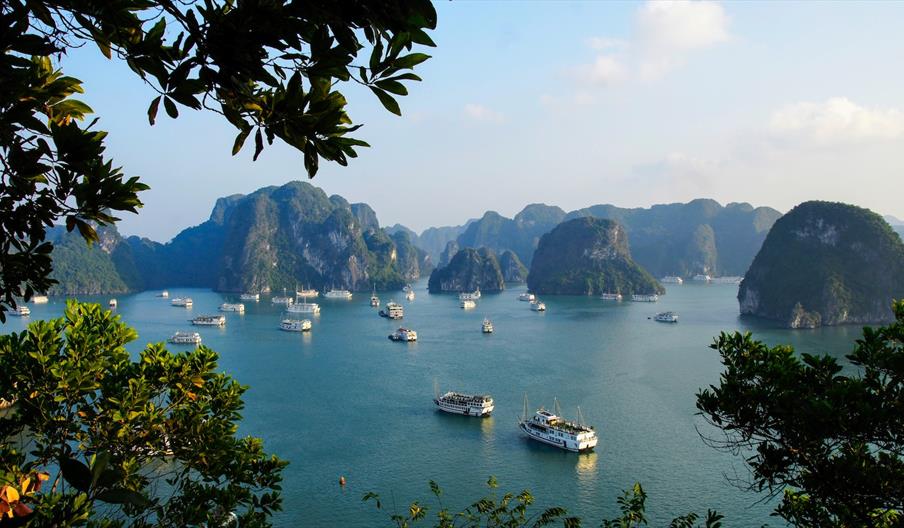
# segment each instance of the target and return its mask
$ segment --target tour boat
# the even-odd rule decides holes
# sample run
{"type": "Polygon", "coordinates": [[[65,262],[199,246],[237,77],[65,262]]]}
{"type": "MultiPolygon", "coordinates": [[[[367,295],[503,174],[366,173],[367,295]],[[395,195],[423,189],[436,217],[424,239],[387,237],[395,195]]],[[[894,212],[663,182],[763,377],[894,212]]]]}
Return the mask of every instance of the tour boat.
{"type": "Polygon", "coordinates": [[[391,301],[386,304],[386,310],[380,310],[379,313],[380,316],[392,319],[402,319],[404,315],[403,306],[395,302],[391,301]]]}
{"type": "Polygon", "coordinates": [[[482,326],[482,333],[488,334],[494,332],[494,327],[492,323],[489,319],[485,318],[483,321],[482,326]]]}
{"type": "Polygon", "coordinates": [[[32,303],[37,304],[44,304],[49,302],[49,298],[45,295],[34,295],[32,298],[32,303]]]}
{"type": "Polygon", "coordinates": [[[224,312],[230,312],[245,313],[245,305],[241,303],[224,303],[219,306],[219,311],[224,312]]]}
{"type": "Polygon", "coordinates": [[[243,293],[240,295],[240,299],[244,301],[259,301],[260,299],[260,294],[256,293],[243,293]]]}
{"type": "Polygon", "coordinates": [[[170,343],[179,344],[200,344],[202,340],[200,334],[196,332],[189,332],[177,331],[169,340],[170,343]]]}
{"type": "Polygon", "coordinates": [[[622,294],[618,293],[602,293],[600,297],[603,300],[620,301],[624,300],[622,294]]]}
{"type": "Polygon", "coordinates": [[[546,305],[542,302],[539,300],[535,300],[530,303],[530,309],[533,311],[541,312],[546,311],[546,305]]]}
{"type": "Polygon", "coordinates": [[[674,323],[678,323],[678,316],[676,313],[669,311],[665,312],[657,313],[654,317],[655,321],[661,322],[674,323]]]}
{"type": "Polygon", "coordinates": [[[683,281],[684,282],[682,278],[678,276],[666,276],[662,278],[661,277],[660,282],[664,283],[683,284],[683,281]]]}
{"type": "Polygon", "coordinates": [[[183,307],[187,308],[192,306],[193,302],[191,298],[187,297],[177,297],[172,299],[171,304],[172,306],[183,307]]]}
{"type": "Polygon", "coordinates": [[[737,276],[725,276],[723,277],[715,277],[711,278],[710,282],[716,284],[738,284],[742,281],[743,277],[737,276]]]}
{"type": "Polygon", "coordinates": [[[310,331],[312,327],[312,322],[306,319],[300,320],[287,318],[282,320],[279,326],[280,330],[292,332],[303,332],[310,331]]]}
{"type": "Polygon", "coordinates": [[[708,282],[712,281],[712,277],[710,275],[706,274],[698,274],[693,277],[693,281],[708,282]]]}
{"type": "Polygon", "coordinates": [[[408,342],[412,342],[417,341],[417,333],[413,330],[408,329],[401,327],[393,333],[388,336],[389,339],[393,341],[408,342]]]}
{"type": "Polygon", "coordinates": [[[489,416],[494,409],[494,403],[493,398],[489,395],[475,395],[459,393],[451,391],[436,397],[432,400],[439,410],[449,413],[469,416],[482,417],[489,416]]]}
{"type": "Polygon", "coordinates": [[[352,293],[347,290],[338,290],[332,289],[324,294],[325,298],[334,299],[352,299],[352,293]]]}
{"type": "Polygon", "coordinates": [[[410,284],[406,284],[402,289],[402,291],[407,293],[407,292],[412,290],[412,286],[410,284]]]}
{"type": "Polygon", "coordinates": [[[290,313],[296,313],[311,314],[316,315],[320,313],[320,308],[319,304],[315,303],[308,303],[305,298],[302,303],[295,303],[288,305],[286,311],[290,313]]]}
{"type": "Polygon", "coordinates": [[[163,298],[167,298],[169,297],[169,293],[168,290],[164,290],[157,294],[157,296],[163,298]]]}
{"type": "Polygon", "coordinates": [[[109,308],[114,309],[118,306],[118,302],[117,299],[113,298],[114,299],[110,299],[108,303],[109,308]]]}
{"type": "Polygon", "coordinates": [[[217,326],[221,327],[226,325],[226,317],[222,315],[200,315],[190,320],[193,325],[200,326],[217,326]]]}
{"type": "Polygon", "coordinates": [[[520,294],[518,298],[519,301],[530,302],[534,302],[535,298],[534,294],[527,292],[520,294]]]}
{"type": "Polygon", "coordinates": [[[9,315],[13,316],[26,317],[30,315],[30,310],[27,306],[19,305],[16,309],[9,312],[9,315]]]}
{"type": "Polygon", "coordinates": [[[659,296],[656,294],[632,294],[632,301],[637,302],[656,302],[659,300],[659,296]]]}
{"type": "Polygon", "coordinates": [[[377,298],[375,287],[374,285],[374,289],[372,295],[370,299],[370,306],[375,307],[379,307],[380,305],[380,300],[378,296],[377,298]]]}
{"type": "Polygon", "coordinates": [[[318,290],[314,289],[304,289],[300,290],[296,290],[296,297],[310,297],[315,298],[319,296],[318,290]]]}
{"type": "Polygon", "coordinates": [[[293,304],[293,298],[288,296],[276,296],[271,298],[271,302],[274,304],[278,304],[289,305],[293,304]]]}
{"type": "Polygon", "coordinates": [[[465,299],[460,302],[460,307],[463,309],[471,309],[476,307],[476,302],[470,299],[465,299]]]}
{"type": "Polygon", "coordinates": [[[582,423],[571,422],[540,407],[532,417],[523,416],[519,423],[519,428],[531,439],[566,450],[576,452],[584,452],[593,450],[598,441],[597,435],[593,428],[582,423]]]}
{"type": "Polygon", "coordinates": [[[413,301],[415,298],[415,293],[413,289],[409,289],[406,293],[405,296],[408,301],[413,301]]]}

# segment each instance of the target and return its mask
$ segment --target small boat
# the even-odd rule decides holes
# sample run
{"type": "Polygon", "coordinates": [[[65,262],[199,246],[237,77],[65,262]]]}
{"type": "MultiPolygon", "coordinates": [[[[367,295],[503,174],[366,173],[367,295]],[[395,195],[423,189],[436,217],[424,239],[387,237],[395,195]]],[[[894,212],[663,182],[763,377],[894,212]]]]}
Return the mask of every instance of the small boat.
{"type": "Polygon", "coordinates": [[[523,416],[519,423],[519,427],[525,435],[534,440],[566,450],[576,452],[584,452],[593,450],[598,441],[597,435],[594,429],[581,423],[571,422],[541,407],[531,418],[523,416]]]}
{"type": "Polygon", "coordinates": [[[483,321],[482,326],[482,333],[488,334],[494,332],[494,327],[492,323],[489,319],[485,318],[483,321]]]}
{"type": "Polygon", "coordinates": [[[530,302],[534,302],[535,298],[534,294],[527,292],[526,292],[519,295],[518,298],[519,301],[530,302]]]}
{"type": "Polygon", "coordinates": [[[200,315],[190,320],[192,325],[201,326],[216,326],[220,327],[225,326],[226,322],[226,317],[222,315],[200,315]]]}
{"type": "Polygon", "coordinates": [[[412,286],[410,284],[406,284],[402,289],[402,291],[407,293],[407,292],[412,290],[412,286]]]}
{"type": "Polygon", "coordinates": [[[433,400],[434,403],[439,410],[449,413],[470,416],[481,417],[490,416],[494,408],[494,403],[493,398],[489,395],[476,395],[459,393],[450,391],[440,396],[436,396],[433,400]]]}
{"type": "Polygon", "coordinates": [[[34,295],[32,298],[32,303],[37,304],[44,304],[49,302],[49,300],[48,296],[44,295],[34,295]]]}
{"type": "Polygon", "coordinates": [[[530,303],[530,309],[533,311],[541,312],[545,312],[546,311],[546,307],[545,303],[544,303],[539,300],[535,300],[530,303]]]}
{"type": "Polygon", "coordinates": [[[177,297],[172,299],[171,304],[172,306],[183,307],[187,308],[192,306],[193,302],[191,298],[187,297],[177,297]]]}
{"type": "Polygon", "coordinates": [[[169,340],[170,343],[179,344],[200,344],[202,340],[200,334],[196,332],[189,332],[177,331],[169,340]]]}
{"type": "Polygon", "coordinates": [[[379,307],[380,305],[380,300],[378,296],[377,298],[375,287],[374,285],[374,289],[372,295],[370,299],[370,306],[373,307],[379,307]]]}
{"type": "Polygon", "coordinates": [[[710,275],[706,274],[698,274],[693,276],[692,280],[694,281],[703,282],[708,282],[712,281],[712,277],[710,275]]]}
{"type": "Polygon", "coordinates": [[[113,298],[114,299],[110,299],[108,303],[109,308],[114,309],[118,306],[118,302],[117,299],[113,298]]]}
{"type": "Polygon", "coordinates": [[[662,278],[661,277],[660,282],[664,283],[683,284],[683,281],[684,282],[682,278],[678,276],[666,276],[662,278]]]}
{"type": "Polygon", "coordinates": [[[166,298],[170,297],[169,296],[169,294],[168,290],[164,290],[157,294],[157,297],[166,298]]]}
{"type": "Polygon", "coordinates": [[[309,303],[305,301],[300,303],[295,303],[288,305],[286,311],[290,313],[295,313],[310,314],[315,315],[319,314],[321,309],[318,303],[309,303]]]}
{"type": "Polygon", "coordinates": [[[675,313],[670,311],[658,313],[654,316],[654,320],[659,322],[676,323],[678,322],[678,315],[675,313]]]}
{"type": "Polygon", "coordinates": [[[30,316],[30,310],[27,306],[19,305],[16,309],[9,312],[9,315],[13,316],[24,317],[30,316]]]}
{"type": "Polygon", "coordinates": [[[330,299],[339,299],[350,300],[352,297],[352,293],[347,290],[338,290],[332,289],[325,293],[324,297],[330,299]]]}
{"type": "Polygon", "coordinates": [[[278,304],[289,305],[293,304],[293,298],[286,296],[276,296],[271,298],[271,302],[274,304],[278,304]]]}
{"type": "Polygon", "coordinates": [[[656,294],[632,294],[632,301],[637,302],[656,302],[659,300],[659,296],[656,294]]]}
{"type": "Polygon", "coordinates": [[[393,301],[391,301],[386,304],[386,310],[380,310],[378,315],[391,319],[402,319],[404,315],[404,311],[402,305],[398,304],[393,301]]]}
{"type": "Polygon", "coordinates": [[[405,294],[406,300],[411,301],[415,300],[415,293],[413,289],[409,289],[405,294]]]}
{"type": "Polygon", "coordinates": [[[245,313],[245,305],[241,303],[224,303],[219,306],[219,311],[224,312],[228,312],[245,313]]]}
{"type": "Polygon", "coordinates": [[[723,277],[712,277],[710,282],[714,284],[740,284],[744,277],[736,276],[725,276],[723,277]]]}
{"type": "Polygon", "coordinates": [[[469,299],[465,299],[460,302],[460,307],[463,309],[471,309],[476,307],[476,302],[473,300],[469,299]]]}
{"type": "Polygon", "coordinates": [[[600,297],[603,300],[620,301],[624,300],[622,294],[618,293],[603,293],[600,297]]]}
{"type": "Polygon", "coordinates": [[[401,327],[393,333],[388,336],[389,340],[400,342],[412,342],[417,341],[417,333],[413,330],[401,327]]]}
{"type": "Polygon", "coordinates": [[[256,293],[242,293],[240,296],[240,300],[247,301],[254,301],[256,302],[260,300],[260,294],[256,293]]]}
{"type": "Polygon", "coordinates": [[[310,331],[312,327],[312,321],[305,319],[300,320],[287,318],[282,320],[279,326],[280,330],[292,332],[303,332],[310,331]]]}
{"type": "Polygon", "coordinates": [[[478,287],[478,289],[474,292],[459,292],[459,300],[462,301],[468,300],[475,301],[479,299],[481,295],[478,287]]]}
{"type": "Polygon", "coordinates": [[[318,290],[314,289],[304,289],[300,290],[296,290],[296,297],[310,297],[315,298],[319,296],[318,290]]]}

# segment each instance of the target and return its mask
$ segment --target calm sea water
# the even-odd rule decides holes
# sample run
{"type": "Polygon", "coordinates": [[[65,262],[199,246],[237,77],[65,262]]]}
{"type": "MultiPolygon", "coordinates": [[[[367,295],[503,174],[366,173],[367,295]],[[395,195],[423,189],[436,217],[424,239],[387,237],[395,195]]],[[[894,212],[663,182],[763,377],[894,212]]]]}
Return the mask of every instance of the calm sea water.
{"type": "MultiPolygon", "coordinates": [[[[423,281],[416,285],[417,299],[408,303],[400,292],[379,294],[383,303],[394,298],[405,305],[404,325],[419,331],[417,344],[391,343],[386,337],[398,324],[377,316],[363,292],[350,301],[318,300],[323,308],[310,333],[302,335],[277,331],[281,310],[267,299],[248,304],[245,315],[229,314],[225,329],[200,329],[204,343],[220,353],[220,367],[250,387],[240,433],[264,437],[267,450],[291,462],[284,475],[284,511],[275,516],[275,526],[388,526],[387,518],[360,499],[367,490],[381,493],[385,506],[403,511],[410,501],[420,499],[432,506],[428,480],[436,480],[443,488],[445,505],[458,508],[488,493],[484,483],[491,474],[497,477],[501,490],[532,490],[540,508],[560,504],[592,526],[617,512],[616,497],[637,480],[645,486],[653,526],[680,514],[714,508],[726,514],[728,526],[780,525],[759,496],[730,486],[725,476],[747,475],[739,459],[705,446],[698,436],[694,394],[700,388],[718,382],[720,368],[717,353],[707,347],[721,330],[748,330],[771,344],[790,343],[801,352],[825,352],[840,357],[850,350],[861,329],[848,327],[792,331],[738,317],[735,285],[672,285],[659,303],[617,303],[582,297],[546,297],[547,313],[535,313],[516,298],[524,287],[483,296],[475,310],[461,310],[455,295],[428,295],[423,281]],[[595,453],[577,455],[534,443],[521,436],[515,425],[526,393],[532,409],[558,399],[566,416],[576,417],[578,407],[601,436],[595,453]],[[436,413],[431,402],[435,381],[441,389],[491,393],[497,402],[494,417],[482,420],[436,413]],[[679,312],[681,322],[672,326],[647,319],[664,309],[679,312]],[[491,317],[497,332],[485,336],[479,330],[484,317],[491,317]],[[336,483],[341,475],[348,480],[344,490],[336,483]]],[[[194,309],[175,308],[152,292],[118,297],[120,314],[141,336],[130,349],[137,352],[148,342],[164,341],[176,330],[190,330],[190,316],[215,312],[220,303],[238,298],[205,290],[173,289],[170,296],[191,295],[194,309]]],[[[64,300],[54,299],[47,305],[34,305],[29,319],[10,318],[1,332],[21,331],[29,320],[60,316],[64,300]]],[[[84,297],[106,305],[108,297],[84,297]]]]}

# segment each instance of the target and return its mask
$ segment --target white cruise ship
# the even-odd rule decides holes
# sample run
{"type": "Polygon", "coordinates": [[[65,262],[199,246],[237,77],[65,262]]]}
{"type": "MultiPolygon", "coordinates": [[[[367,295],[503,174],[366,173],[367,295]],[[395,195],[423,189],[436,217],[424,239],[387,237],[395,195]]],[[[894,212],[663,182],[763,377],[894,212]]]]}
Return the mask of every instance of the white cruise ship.
{"type": "Polygon", "coordinates": [[[167,298],[169,297],[169,293],[168,290],[164,290],[157,294],[157,296],[163,298],[167,298]]]}
{"type": "Polygon", "coordinates": [[[117,299],[113,298],[109,300],[108,305],[109,308],[114,309],[118,306],[118,302],[117,299]]]}
{"type": "Polygon", "coordinates": [[[518,427],[531,439],[570,451],[577,452],[584,452],[593,450],[598,441],[597,435],[592,427],[566,420],[540,407],[532,417],[522,417],[518,427]]]}
{"type": "Polygon", "coordinates": [[[318,303],[310,303],[303,299],[303,302],[296,302],[288,305],[286,311],[290,313],[294,313],[309,314],[316,315],[320,313],[321,309],[318,303]]]}
{"type": "Polygon", "coordinates": [[[622,294],[618,293],[602,293],[600,297],[603,300],[620,301],[624,300],[622,294]]]}
{"type": "Polygon", "coordinates": [[[710,275],[706,274],[696,274],[698,275],[694,275],[692,280],[702,282],[708,282],[712,281],[712,277],[710,275]]]}
{"type": "Polygon", "coordinates": [[[260,294],[258,293],[243,293],[240,295],[240,299],[244,301],[254,301],[256,302],[260,300],[260,294]]]}
{"type": "Polygon", "coordinates": [[[494,332],[494,327],[491,321],[487,318],[486,317],[483,321],[482,326],[482,333],[488,334],[494,332]]]}
{"type": "Polygon", "coordinates": [[[675,313],[670,311],[658,313],[654,316],[654,320],[659,322],[676,323],[678,322],[678,315],[675,313]]]}
{"type": "Polygon", "coordinates": [[[292,332],[303,332],[310,331],[312,327],[312,322],[306,319],[300,320],[287,318],[282,320],[279,326],[280,330],[292,332]]]}
{"type": "Polygon", "coordinates": [[[227,312],[244,313],[245,311],[245,305],[241,303],[224,303],[219,306],[219,311],[223,312],[227,312]]]}
{"type": "Polygon", "coordinates": [[[664,283],[683,284],[684,280],[681,277],[677,276],[665,276],[660,279],[660,283],[664,283]]]}
{"type": "Polygon", "coordinates": [[[170,343],[179,344],[200,344],[202,340],[200,334],[196,332],[189,332],[177,331],[169,340],[170,343]]]}
{"type": "Polygon", "coordinates": [[[332,289],[324,294],[324,297],[330,299],[344,299],[348,300],[352,299],[352,293],[347,290],[338,290],[332,289]]]}
{"type": "Polygon", "coordinates": [[[413,289],[409,289],[405,294],[406,300],[411,301],[415,300],[415,293],[413,289]]]}
{"type": "Polygon", "coordinates": [[[460,307],[463,309],[471,309],[476,307],[476,302],[473,300],[469,299],[465,299],[460,301],[460,307]]]}
{"type": "Polygon", "coordinates": [[[185,307],[187,308],[192,306],[193,302],[191,298],[187,297],[177,297],[172,299],[171,304],[172,306],[181,307],[185,307]]]}
{"type": "Polygon", "coordinates": [[[380,297],[377,297],[375,293],[371,296],[370,301],[370,306],[373,307],[379,307],[381,302],[379,298],[380,297]]]}
{"type": "Polygon", "coordinates": [[[450,391],[440,396],[435,397],[433,401],[439,410],[449,413],[469,416],[482,417],[489,416],[494,409],[494,402],[492,397],[488,395],[478,395],[464,394],[450,391]]]}
{"type": "Polygon", "coordinates": [[[33,304],[44,304],[49,302],[49,300],[48,296],[44,295],[34,295],[31,300],[33,304]]]}
{"type": "Polygon", "coordinates": [[[711,278],[711,282],[715,284],[740,284],[744,277],[738,276],[724,276],[722,277],[715,277],[711,278]]]}
{"type": "Polygon", "coordinates": [[[539,300],[535,300],[530,303],[530,309],[533,311],[541,312],[545,312],[546,311],[546,307],[545,303],[544,303],[539,300]]]}
{"type": "Polygon", "coordinates": [[[30,309],[26,306],[22,305],[18,305],[15,310],[11,310],[7,313],[12,316],[25,317],[30,316],[30,309]]]}
{"type": "Polygon", "coordinates": [[[308,297],[317,298],[319,294],[318,290],[314,289],[303,289],[296,291],[296,297],[304,297],[304,298],[308,297]]]}
{"type": "Polygon", "coordinates": [[[226,317],[222,315],[201,315],[194,318],[190,321],[192,325],[201,326],[216,326],[220,327],[225,326],[226,322],[226,317]]]}
{"type": "Polygon", "coordinates": [[[280,304],[288,306],[293,304],[293,298],[288,296],[276,296],[271,298],[271,302],[274,304],[280,304]]]}
{"type": "Polygon", "coordinates": [[[519,301],[530,302],[534,302],[535,298],[534,294],[527,292],[520,294],[518,298],[519,301]]]}
{"type": "Polygon", "coordinates": [[[481,295],[479,287],[473,292],[463,292],[459,293],[459,300],[471,300],[475,301],[480,299],[481,295]]]}
{"type": "Polygon", "coordinates": [[[403,305],[393,302],[395,301],[391,301],[386,304],[385,310],[380,310],[378,315],[391,319],[402,319],[404,315],[403,305]]]}
{"type": "Polygon", "coordinates": [[[401,327],[393,333],[388,336],[389,339],[393,341],[404,342],[412,342],[417,341],[417,333],[413,330],[401,327]]]}
{"type": "Polygon", "coordinates": [[[637,302],[656,302],[659,300],[659,296],[656,294],[633,294],[632,297],[632,301],[637,302]]]}

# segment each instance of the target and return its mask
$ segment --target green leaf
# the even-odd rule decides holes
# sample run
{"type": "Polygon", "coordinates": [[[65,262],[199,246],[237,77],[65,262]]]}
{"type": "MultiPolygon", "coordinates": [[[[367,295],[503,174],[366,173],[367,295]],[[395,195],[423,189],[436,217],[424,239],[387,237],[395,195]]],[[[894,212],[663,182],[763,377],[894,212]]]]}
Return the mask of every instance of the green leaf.
{"type": "Polygon", "coordinates": [[[408,95],[407,89],[402,83],[392,80],[383,80],[375,82],[375,85],[380,88],[388,92],[398,95],[403,96],[408,95]]]}
{"type": "Polygon", "coordinates": [[[107,451],[100,451],[95,457],[91,467],[91,471],[92,475],[91,484],[93,487],[98,481],[98,480],[109,464],[110,458],[110,453],[107,451]]]}
{"type": "Polygon", "coordinates": [[[172,100],[167,97],[163,99],[166,112],[170,117],[174,119],[178,117],[178,110],[175,104],[172,100]]]}
{"type": "Polygon", "coordinates": [[[242,148],[244,143],[251,131],[250,127],[239,132],[235,139],[232,151],[232,155],[235,156],[242,148]]]}
{"type": "Polygon", "coordinates": [[[255,152],[253,157],[253,161],[256,161],[264,148],[263,144],[263,140],[262,133],[259,127],[255,136],[255,152]]]}
{"type": "Polygon", "coordinates": [[[114,504],[130,504],[139,507],[146,507],[151,503],[141,493],[123,488],[113,488],[100,493],[95,497],[101,501],[114,504]]]}
{"type": "Polygon", "coordinates": [[[431,58],[431,56],[423,53],[414,53],[401,57],[400,57],[393,62],[393,67],[401,69],[406,68],[411,68],[431,58]]]}
{"type": "Polygon", "coordinates": [[[389,111],[399,116],[402,116],[398,102],[391,96],[382,89],[375,87],[370,87],[373,92],[378,98],[384,107],[389,111]]]}
{"type": "Polygon", "coordinates": [[[157,96],[151,103],[148,109],[148,117],[150,125],[153,126],[155,123],[156,116],[158,111],[159,104],[162,96],[157,96]]]}
{"type": "Polygon", "coordinates": [[[79,461],[68,457],[60,457],[59,462],[60,468],[64,478],[67,482],[79,491],[87,493],[90,487],[92,480],[92,474],[90,470],[86,465],[79,461]]]}

